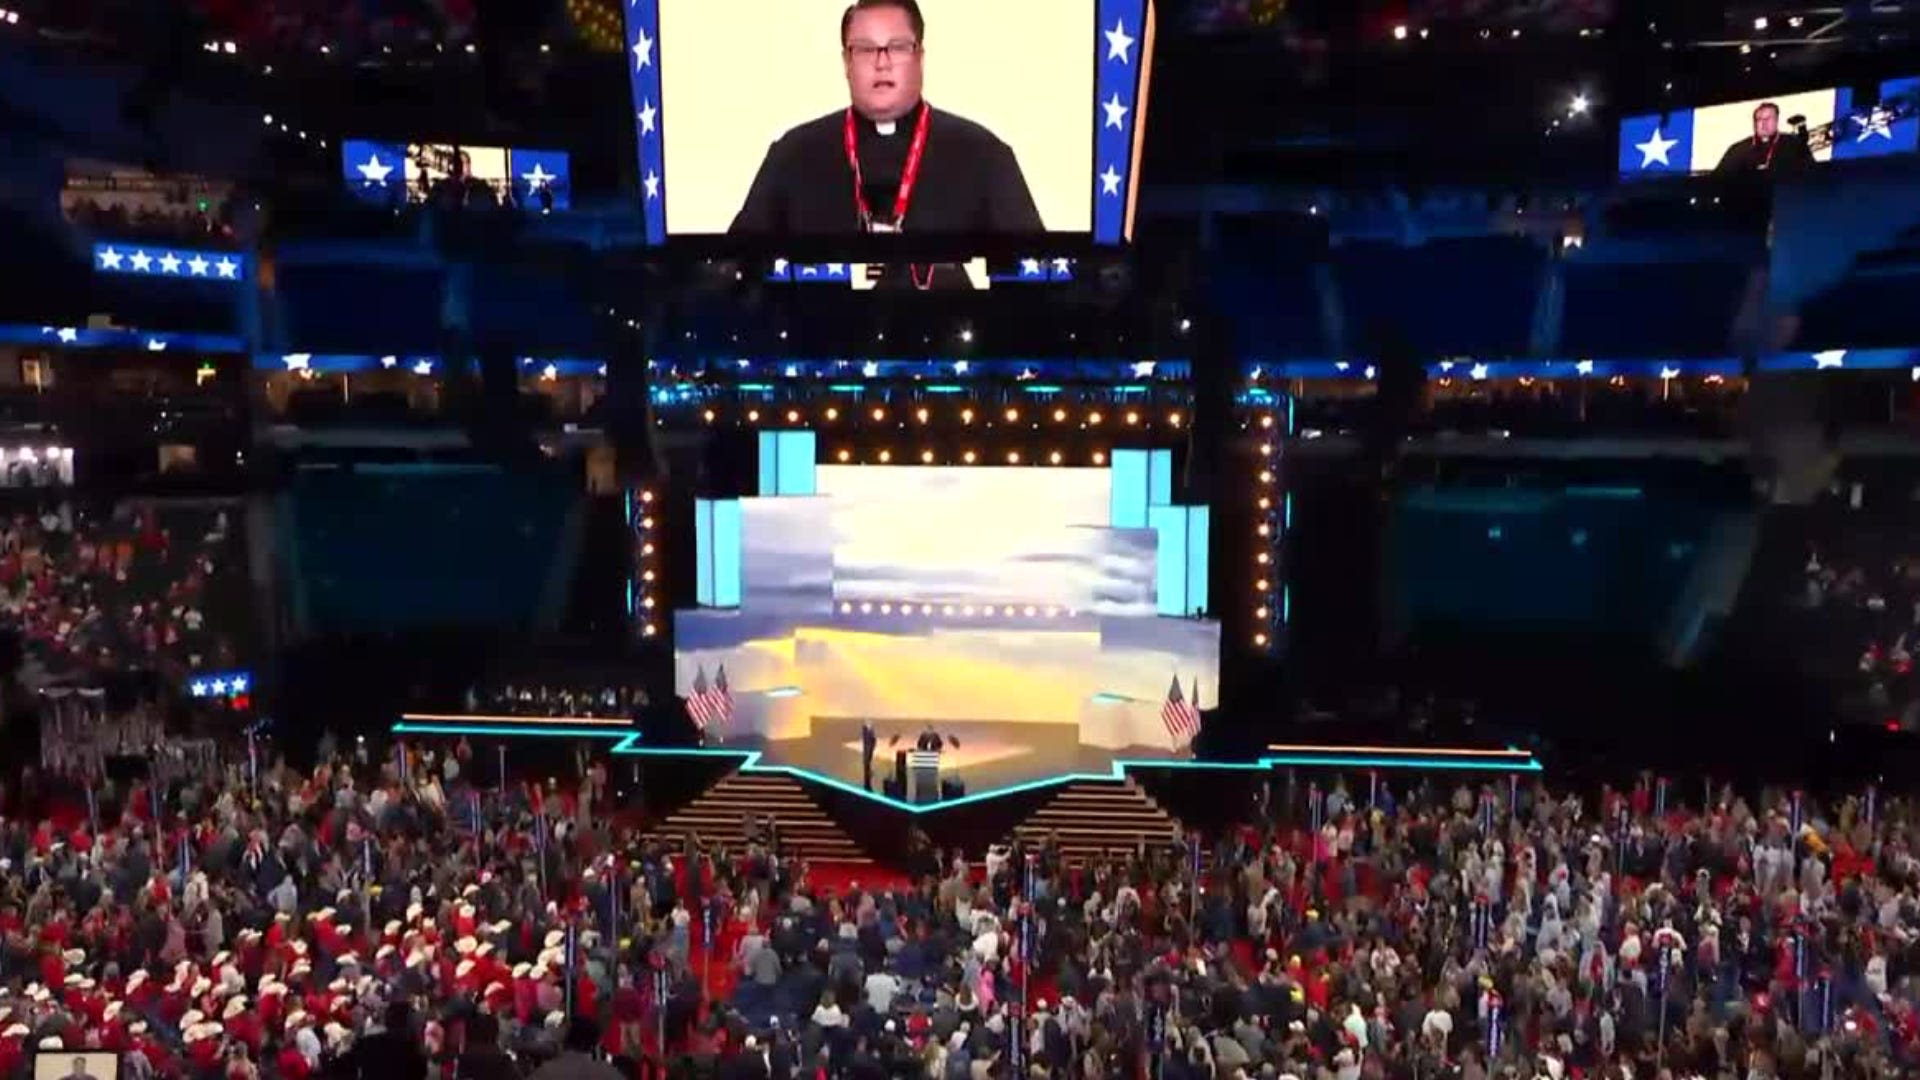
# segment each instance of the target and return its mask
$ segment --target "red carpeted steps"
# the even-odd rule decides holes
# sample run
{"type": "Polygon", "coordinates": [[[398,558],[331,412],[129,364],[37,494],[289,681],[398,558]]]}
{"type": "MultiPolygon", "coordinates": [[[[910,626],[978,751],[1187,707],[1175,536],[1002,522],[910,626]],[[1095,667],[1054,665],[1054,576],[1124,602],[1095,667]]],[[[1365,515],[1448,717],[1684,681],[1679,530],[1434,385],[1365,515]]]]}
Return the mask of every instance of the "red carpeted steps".
{"type": "Polygon", "coordinates": [[[1092,856],[1133,849],[1144,841],[1148,847],[1169,846],[1182,830],[1179,822],[1130,778],[1123,780],[1077,781],[1070,783],[1013,830],[1019,838],[1031,844],[1051,836],[1069,862],[1080,862],[1092,856]]]}
{"type": "Polygon", "coordinates": [[[867,855],[816,803],[799,782],[786,774],[734,772],[648,830],[645,836],[679,846],[693,833],[708,845],[721,844],[737,852],[744,848],[748,815],[760,821],[772,818],[777,824],[783,850],[810,859],[845,864],[869,864],[867,855]]]}

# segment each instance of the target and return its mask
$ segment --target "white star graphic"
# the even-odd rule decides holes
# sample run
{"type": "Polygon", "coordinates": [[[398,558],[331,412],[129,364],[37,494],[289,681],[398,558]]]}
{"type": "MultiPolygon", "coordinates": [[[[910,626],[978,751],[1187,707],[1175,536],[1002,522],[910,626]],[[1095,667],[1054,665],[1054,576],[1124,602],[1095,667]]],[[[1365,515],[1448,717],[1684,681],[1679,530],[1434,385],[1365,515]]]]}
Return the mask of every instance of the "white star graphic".
{"type": "Polygon", "coordinates": [[[1483,380],[1487,377],[1489,372],[1488,365],[1484,363],[1476,363],[1471,366],[1469,373],[1471,378],[1478,380],[1483,380]]]}
{"type": "Polygon", "coordinates": [[[431,375],[433,371],[433,366],[431,360],[425,359],[421,359],[414,364],[413,369],[414,374],[424,376],[431,375]]]}
{"type": "Polygon", "coordinates": [[[776,258],[773,263],[773,273],[777,275],[784,275],[787,271],[790,265],[787,259],[781,258],[776,258]]]}
{"type": "Polygon", "coordinates": [[[61,343],[68,344],[72,344],[77,341],[78,333],[77,329],[73,328],[61,328],[56,335],[61,343]]]}
{"type": "Polygon", "coordinates": [[[214,695],[217,696],[223,695],[227,689],[227,684],[224,679],[216,678],[211,681],[211,688],[214,695]]]}
{"type": "Polygon", "coordinates": [[[362,175],[364,184],[368,186],[386,183],[388,175],[393,171],[394,167],[381,162],[376,153],[371,153],[367,163],[354,166],[362,175]]]}
{"type": "Polygon", "coordinates": [[[1346,373],[1350,368],[1350,362],[1344,361],[1336,361],[1334,365],[1337,372],[1346,373]]]}
{"type": "Polygon", "coordinates": [[[166,251],[158,261],[162,272],[166,274],[178,274],[183,261],[171,251],[166,251]]]}
{"type": "Polygon", "coordinates": [[[829,277],[839,277],[844,276],[847,272],[847,268],[845,263],[829,263],[826,267],[826,271],[829,277]]]}
{"type": "Polygon", "coordinates": [[[99,255],[103,269],[116,270],[120,269],[123,256],[110,247],[102,250],[99,255]]]}
{"type": "Polygon", "coordinates": [[[397,366],[398,361],[398,357],[394,355],[383,355],[380,359],[380,363],[383,369],[391,369],[397,366]]]}
{"type": "Polygon", "coordinates": [[[235,675],[229,681],[229,688],[236,694],[245,693],[248,685],[248,677],[241,675],[235,675]]]}
{"type": "Polygon", "coordinates": [[[811,264],[805,264],[798,270],[801,277],[814,277],[818,275],[820,269],[816,266],[811,264]]]}
{"type": "Polygon", "coordinates": [[[227,279],[237,279],[238,264],[231,259],[223,257],[216,264],[219,277],[227,279]]]}
{"type": "Polygon", "coordinates": [[[196,254],[193,258],[187,261],[187,265],[193,276],[205,276],[211,263],[201,255],[196,254]]]}
{"type": "Polygon", "coordinates": [[[644,27],[639,29],[637,38],[631,50],[635,58],[636,71],[651,65],[652,59],[653,42],[644,27]]]}
{"type": "Polygon", "coordinates": [[[1661,368],[1659,377],[1663,380],[1670,380],[1680,376],[1681,371],[1678,367],[1666,366],[1661,368]]]}
{"type": "Polygon", "coordinates": [[[1865,142],[1869,137],[1878,136],[1890,141],[1894,138],[1890,126],[1895,119],[1892,112],[1882,107],[1876,106],[1863,117],[1855,117],[1860,129],[1855,142],[1865,142]]]}
{"type": "Polygon", "coordinates": [[[1584,359],[1576,362],[1575,366],[1577,374],[1585,376],[1593,374],[1594,368],[1594,362],[1590,359],[1584,359]]]}
{"type": "Polygon", "coordinates": [[[528,185],[530,190],[536,191],[548,187],[552,180],[557,179],[554,175],[546,173],[541,163],[536,162],[535,169],[531,173],[522,174],[522,178],[528,185]]]}
{"type": "Polygon", "coordinates": [[[1056,273],[1065,274],[1070,272],[1071,268],[1071,260],[1061,256],[1053,261],[1053,268],[1056,273]]]}
{"type": "Polygon", "coordinates": [[[192,697],[203,697],[207,695],[208,689],[207,684],[201,681],[197,681],[191,684],[192,697]]]}
{"type": "Polygon", "coordinates": [[[658,199],[659,193],[660,179],[655,171],[650,170],[644,179],[645,197],[649,200],[658,199]]]}
{"type": "Polygon", "coordinates": [[[1133,378],[1151,378],[1157,365],[1152,361],[1140,361],[1132,364],[1133,378]]]}
{"type": "Polygon", "coordinates": [[[867,361],[862,366],[862,376],[868,378],[873,378],[878,376],[879,372],[879,366],[877,362],[873,361],[867,361]]]}
{"type": "Polygon", "coordinates": [[[1657,163],[1663,166],[1671,167],[1669,156],[1670,151],[1679,144],[1679,140],[1665,138],[1657,125],[1651,137],[1647,142],[1635,144],[1635,148],[1643,154],[1642,169],[1648,168],[1657,163]]]}
{"type": "Polygon", "coordinates": [[[312,354],[302,353],[288,354],[283,357],[283,361],[288,371],[303,371],[310,370],[311,358],[312,354]]]}
{"type": "Polygon", "coordinates": [[[1116,59],[1123,63],[1130,63],[1130,51],[1136,40],[1126,33],[1123,20],[1118,20],[1112,30],[1104,32],[1109,48],[1107,59],[1111,61],[1116,59]]]}
{"type": "Polygon", "coordinates": [[[144,273],[150,270],[153,258],[142,250],[136,250],[128,259],[129,263],[134,271],[144,273]]]}
{"type": "Polygon", "coordinates": [[[549,362],[542,370],[542,379],[549,381],[556,380],[559,372],[557,365],[549,362]]]}
{"type": "Polygon", "coordinates": [[[1037,276],[1042,272],[1039,259],[1029,258],[1021,261],[1021,273],[1025,276],[1037,276]]]}
{"type": "Polygon", "coordinates": [[[1124,130],[1125,117],[1129,111],[1129,107],[1122,103],[1117,91],[1110,100],[1101,104],[1106,114],[1104,126],[1118,130],[1124,130]]]}
{"type": "Polygon", "coordinates": [[[1106,196],[1117,196],[1122,177],[1110,163],[1106,169],[1099,177],[1102,184],[1102,194],[1106,196]]]}
{"type": "Polygon", "coordinates": [[[150,338],[146,343],[146,349],[151,352],[165,351],[167,347],[167,342],[158,338],[150,338]]]}
{"type": "Polygon", "coordinates": [[[1843,367],[1847,349],[1836,349],[1817,352],[1811,354],[1817,370],[1823,370],[1843,367]]]}
{"type": "Polygon", "coordinates": [[[637,119],[640,125],[640,131],[642,135],[654,133],[656,125],[657,110],[651,101],[643,99],[643,106],[637,113],[637,119]]]}
{"type": "Polygon", "coordinates": [[[958,360],[953,363],[953,369],[956,374],[967,374],[970,368],[970,361],[962,360],[958,360]]]}

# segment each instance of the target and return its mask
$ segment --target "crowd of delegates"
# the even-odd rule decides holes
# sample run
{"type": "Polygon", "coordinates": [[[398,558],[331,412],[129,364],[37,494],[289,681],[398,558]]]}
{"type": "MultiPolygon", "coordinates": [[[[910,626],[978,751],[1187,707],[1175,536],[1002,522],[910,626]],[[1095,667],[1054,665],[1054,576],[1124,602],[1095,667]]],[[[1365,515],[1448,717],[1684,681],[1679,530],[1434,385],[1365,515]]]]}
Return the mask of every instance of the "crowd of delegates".
{"type": "Polygon", "coordinates": [[[309,770],[233,765],[158,787],[94,782],[83,812],[53,777],[33,777],[11,791],[0,839],[0,1077],[19,1077],[29,1054],[120,1053],[124,1075],[239,1078],[716,1076],[726,1078],[1162,1077],[1177,1080],[1547,1077],[1892,1078],[1920,1070],[1920,898],[1911,804],[1874,792],[1823,803],[1798,795],[1717,793],[1688,809],[1661,783],[1576,797],[1529,785],[1297,787],[1277,779],[1248,805],[1244,825],[1192,849],[1118,851],[1092,864],[1066,866],[1050,848],[990,848],[982,862],[924,851],[904,875],[809,866],[758,834],[740,852],[642,843],[608,807],[603,766],[588,764],[574,787],[473,785],[470,747],[378,754],[362,744],[309,770]]]}
{"type": "Polygon", "coordinates": [[[603,684],[559,685],[523,683],[501,685],[496,688],[476,687],[469,689],[465,703],[468,712],[545,718],[568,717],[588,717],[602,719],[631,719],[649,703],[646,691],[637,686],[603,684]]]}
{"type": "Polygon", "coordinates": [[[207,247],[230,246],[235,243],[234,229],[224,216],[224,208],[210,200],[182,198],[178,200],[134,203],[85,199],[70,202],[64,207],[68,221],[92,231],[99,239],[122,240],[132,238],[207,247]]]}
{"type": "Polygon", "coordinates": [[[83,679],[95,674],[147,668],[176,683],[193,671],[234,667],[247,585],[243,549],[231,510],[220,507],[125,501],[102,509],[78,501],[42,502],[0,517],[0,628],[17,633],[23,642],[29,679],[60,677],[83,679]]]}
{"type": "Polygon", "coordinates": [[[222,0],[194,0],[192,8],[208,34],[217,39],[231,39],[249,51],[303,51],[316,54],[325,46],[331,56],[374,52],[382,48],[419,49],[461,44],[471,38],[475,16],[475,0],[222,0]]]}
{"type": "Polygon", "coordinates": [[[1913,656],[1920,647],[1920,554],[1910,547],[1912,507],[1906,492],[1893,492],[1857,481],[1836,481],[1812,509],[1803,574],[1792,602],[1809,665],[1851,672],[1849,710],[1859,718],[1911,730],[1920,724],[1920,683],[1916,683],[1913,656]]]}

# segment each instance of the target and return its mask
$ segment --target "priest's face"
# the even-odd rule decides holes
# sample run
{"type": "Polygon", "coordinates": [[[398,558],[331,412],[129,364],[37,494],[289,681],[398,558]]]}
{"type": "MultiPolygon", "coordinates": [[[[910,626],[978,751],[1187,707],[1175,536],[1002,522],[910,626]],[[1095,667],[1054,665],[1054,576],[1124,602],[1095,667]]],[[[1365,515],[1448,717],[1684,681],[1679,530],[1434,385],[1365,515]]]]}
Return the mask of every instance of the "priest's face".
{"type": "Polygon", "coordinates": [[[853,108],[865,118],[875,121],[895,120],[909,113],[920,101],[923,77],[923,55],[906,9],[891,5],[856,9],[847,28],[844,53],[845,67],[853,108]]]}

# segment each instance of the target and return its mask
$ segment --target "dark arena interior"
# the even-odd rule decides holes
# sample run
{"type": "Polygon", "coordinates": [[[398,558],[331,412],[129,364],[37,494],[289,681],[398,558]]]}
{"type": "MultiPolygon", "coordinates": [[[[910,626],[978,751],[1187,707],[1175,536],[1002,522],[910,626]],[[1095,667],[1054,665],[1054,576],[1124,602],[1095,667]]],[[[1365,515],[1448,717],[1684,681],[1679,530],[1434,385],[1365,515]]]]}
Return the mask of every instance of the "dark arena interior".
{"type": "Polygon", "coordinates": [[[0,1080],[1892,1080],[1920,1074],[1920,4],[1881,0],[0,0],[0,1080]]]}

